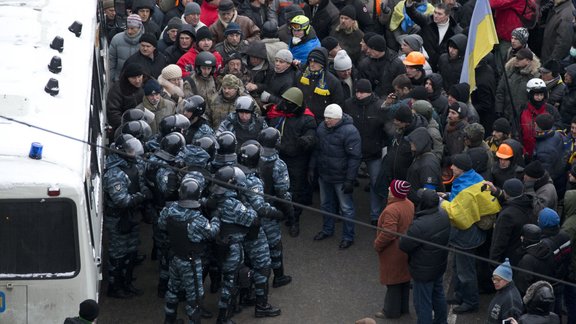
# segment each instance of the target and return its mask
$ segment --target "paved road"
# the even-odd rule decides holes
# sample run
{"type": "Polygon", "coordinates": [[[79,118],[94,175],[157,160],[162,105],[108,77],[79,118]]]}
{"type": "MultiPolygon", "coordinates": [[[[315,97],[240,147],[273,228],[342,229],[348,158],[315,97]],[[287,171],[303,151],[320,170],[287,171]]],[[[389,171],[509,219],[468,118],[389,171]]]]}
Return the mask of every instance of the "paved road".
{"type": "MultiPolygon", "coordinates": [[[[361,318],[370,317],[382,307],[385,288],[379,284],[377,255],[372,248],[375,230],[362,226],[356,226],[356,239],[354,245],[345,251],[338,250],[341,230],[341,224],[337,224],[335,237],[316,243],[311,239],[321,228],[321,215],[306,211],[302,217],[301,234],[298,238],[291,238],[286,234],[284,239],[286,272],[294,278],[292,284],[277,289],[271,288],[269,301],[282,309],[282,315],[274,318],[256,319],[253,315],[253,308],[247,308],[232,318],[237,323],[268,323],[272,324],[297,323],[352,323],[361,318]]],[[[105,296],[106,285],[103,284],[101,299],[101,315],[97,323],[163,323],[163,300],[156,297],[157,263],[148,259],[136,269],[136,286],[145,290],[145,295],[127,300],[110,299],[105,296]]],[[[468,324],[484,322],[487,306],[491,298],[491,295],[482,295],[479,313],[449,318],[451,323],[464,323],[468,324]]],[[[367,194],[362,189],[367,181],[362,179],[360,185],[355,191],[358,221],[369,221],[367,194]]],[[[386,320],[378,319],[376,323],[416,323],[416,318],[411,304],[410,313],[397,320],[386,320]]],[[[149,256],[151,229],[151,225],[143,225],[143,249],[149,256]]],[[[206,297],[208,308],[216,314],[217,310],[217,294],[206,293],[206,297]]],[[[184,307],[180,307],[179,318],[185,318],[184,307]]],[[[319,203],[317,192],[314,198],[315,206],[319,203]]],[[[204,323],[216,323],[214,319],[204,321],[204,323]]]]}

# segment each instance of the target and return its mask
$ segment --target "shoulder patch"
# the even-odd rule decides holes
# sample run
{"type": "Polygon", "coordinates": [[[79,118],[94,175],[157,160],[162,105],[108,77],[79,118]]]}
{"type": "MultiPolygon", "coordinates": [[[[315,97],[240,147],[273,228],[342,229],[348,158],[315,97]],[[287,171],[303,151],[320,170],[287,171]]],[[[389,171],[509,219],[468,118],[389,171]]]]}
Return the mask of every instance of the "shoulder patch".
{"type": "Polygon", "coordinates": [[[119,192],[122,188],[121,184],[115,184],[114,186],[114,190],[117,192],[119,192]]]}

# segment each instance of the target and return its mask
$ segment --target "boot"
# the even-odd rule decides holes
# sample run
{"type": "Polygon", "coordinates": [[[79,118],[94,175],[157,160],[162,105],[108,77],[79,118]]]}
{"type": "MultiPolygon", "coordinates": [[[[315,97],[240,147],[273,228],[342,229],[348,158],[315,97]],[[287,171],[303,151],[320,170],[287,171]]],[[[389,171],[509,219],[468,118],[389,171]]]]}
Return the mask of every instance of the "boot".
{"type": "Polygon", "coordinates": [[[281,267],[277,269],[273,269],[274,275],[273,284],[273,288],[278,288],[286,285],[290,283],[291,283],[292,279],[291,276],[288,276],[284,274],[284,270],[283,265],[281,267]]]}
{"type": "Polygon", "coordinates": [[[173,311],[169,313],[167,312],[165,312],[165,317],[164,324],[175,324],[177,321],[177,314],[178,304],[171,303],[167,303],[165,307],[167,311],[168,310],[169,310],[173,311]]]}
{"type": "Polygon", "coordinates": [[[160,298],[164,298],[165,296],[166,290],[167,292],[168,279],[166,279],[160,278],[158,283],[157,290],[157,297],[160,298]]]}
{"type": "Polygon", "coordinates": [[[109,284],[107,292],[107,296],[113,298],[125,299],[133,297],[134,295],[124,290],[124,286],[123,265],[124,267],[123,258],[117,259],[110,259],[110,267],[114,269],[109,273],[109,284]]]}
{"type": "Polygon", "coordinates": [[[125,262],[126,270],[124,283],[125,287],[124,287],[126,291],[131,293],[137,296],[139,296],[143,295],[144,291],[135,287],[134,287],[132,283],[134,279],[133,277],[133,273],[137,256],[137,252],[131,252],[126,258],[125,262]]]}
{"type": "Polygon", "coordinates": [[[300,208],[296,208],[295,206],[293,214],[293,220],[290,225],[289,228],[289,235],[292,237],[298,237],[300,232],[300,228],[299,224],[300,214],[302,213],[302,209],[300,208]]]}
{"type": "Polygon", "coordinates": [[[261,288],[264,290],[264,294],[261,296],[256,296],[255,317],[259,318],[264,317],[273,317],[281,315],[281,311],[279,308],[275,307],[268,303],[268,289],[267,284],[258,284],[257,288],[261,288]]]}
{"type": "Polygon", "coordinates": [[[228,309],[226,308],[220,308],[216,324],[235,324],[235,322],[230,319],[228,315],[228,309]]]}
{"type": "Polygon", "coordinates": [[[241,288],[239,294],[239,305],[242,306],[253,306],[256,304],[256,300],[252,295],[252,289],[248,288],[241,288]]]}
{"type": "Polygon", "coordinates": [[[193,313],[188,315],[189,320],[189,324],[201,324],[201,311],[199,306],[197,305],[191,305],[193,311],[191,312],[193,313]]]}
{"type": "Polygon", "coordinates": [[[208,319],[212,318],[213,317],[213,313],[209,310],[206,307],[203,303],[200,306],[200,310],[201,318],[208,319]]]}

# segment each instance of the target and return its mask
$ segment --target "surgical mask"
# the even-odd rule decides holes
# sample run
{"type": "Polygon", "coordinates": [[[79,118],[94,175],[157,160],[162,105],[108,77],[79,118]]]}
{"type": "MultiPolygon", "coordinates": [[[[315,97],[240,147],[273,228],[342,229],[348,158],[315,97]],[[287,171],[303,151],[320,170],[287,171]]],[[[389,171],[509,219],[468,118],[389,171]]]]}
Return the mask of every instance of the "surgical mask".
{"type": "Polygon", "coordinates": [[[572,57],[576,57],[576,48],[572,47],[570,49],[570,56],[572,57]]]}
{"type": "Polygon", "coordinates": [[[302,41],[301,38],[296,37],[292,37],[292,44],[296,45],[300,43],[302,41]]]}

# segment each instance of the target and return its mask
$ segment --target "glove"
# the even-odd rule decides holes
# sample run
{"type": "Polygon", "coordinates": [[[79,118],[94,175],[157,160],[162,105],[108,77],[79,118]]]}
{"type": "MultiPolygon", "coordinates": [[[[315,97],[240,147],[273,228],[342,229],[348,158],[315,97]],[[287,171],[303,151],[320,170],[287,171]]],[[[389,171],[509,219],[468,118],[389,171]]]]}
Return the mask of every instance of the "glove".
{"type": "Polygon", "coordinates": [[[284,218],[284,214],[279,210],[275,208],[269,208],[265,214],[265,218],[280,220],[284,218]]]}
{"type": "Polygon", "coordinates": [[[145,195],[140,192],[138,192],[132,195],[132,206],[138,206],[142,204],[145,200],[146,199],[145,195]]]}
{"type": "Polygon", "coordinates": [[[269,92],[265,91],[264,90],[261,94],[260,99],[261,101],[266,103],[270,101],[269,100],[271,95],[269,92]]]}
{"type": "Polygon", "coordinates": [[[346,180],[343,185],[342,189],[343,193],[348,194],[354,193],[353,192],[354,186],[354,182],[349,180],[346,180]]]}

